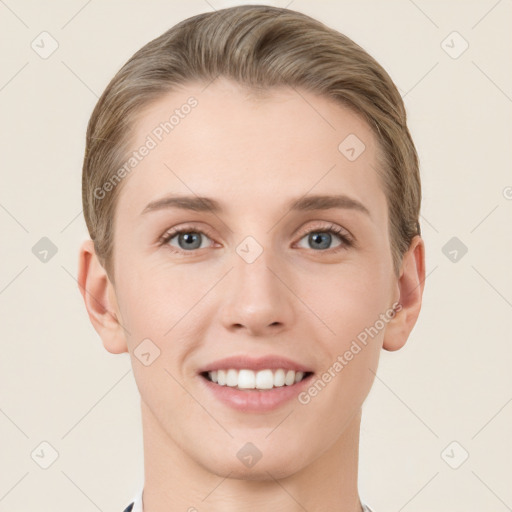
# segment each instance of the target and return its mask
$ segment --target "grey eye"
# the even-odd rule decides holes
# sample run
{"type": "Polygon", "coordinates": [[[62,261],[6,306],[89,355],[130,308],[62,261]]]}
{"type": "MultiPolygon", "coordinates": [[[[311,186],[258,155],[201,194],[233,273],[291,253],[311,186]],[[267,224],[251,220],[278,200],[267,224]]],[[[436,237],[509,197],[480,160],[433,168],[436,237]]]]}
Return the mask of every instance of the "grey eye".
{"type": "Polygon", "coordinates": [[[187,251],[188,250],[196,250],[202,248],[201,237],[208,238],[203,233],[192,231],[183,231],[177,233],[170,237],[168,241],[171,246],[176,247],[175,245],[171,243],[172,240],[177,238],[178,246],[179,249],[187,251]]]}
{"type": "MultiPolygon", "coordinates": [[[[327,231],[315,230],[317,231],[312,231],[304,236],[301,240],[307,239],[307,243],[311,246],[305,248],[312,248],[315,250],[323,250],[332,248],[331,245],[333,239],[333,234],[327,231]]],[[[341,240],[340,236],[334,233],[334,236],[341,240]]],[[[338,245],[342,245],[341,243],[338,245]]]]}

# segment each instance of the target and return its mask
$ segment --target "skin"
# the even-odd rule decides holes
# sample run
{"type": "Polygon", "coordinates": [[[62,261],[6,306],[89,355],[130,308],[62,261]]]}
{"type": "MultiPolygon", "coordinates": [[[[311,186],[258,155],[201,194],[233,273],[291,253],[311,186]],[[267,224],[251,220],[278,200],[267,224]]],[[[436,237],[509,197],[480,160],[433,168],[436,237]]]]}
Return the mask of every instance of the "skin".
{"type": "Polygon", "coordinates": [[[150,132],[193,94],[199,105],[124,179],[114,221],[114,286],[99,262],[90,239],[82,244],[79,260],[79,285],[91,321],[107,350],[114,354],[129,352],[141,400],[145,463],[144,510],[150,512],[196,510],[218,512],[265,510],[271,512],[319,511],[360,512],[357,484],[359,434],[362,406],[373,384],[381,350],[396,351],[405,344],[419,314],[425,278],[424,244],[420,236],[414,238],[396,277],[392,269],[387,204],[376,170],[376,140],[369,126],[358,115],[327,98],[289,88],[273,89],[260,99],[250,96],[234,83],[220,77],[205,89],[205,84],[190,84],[160,98],[143,111],[133,131],[133,149],[140,147],[150,132]],[[403,307],[307,405],[294,399],[276,410],[262,414],[236,411],[212,398],[197,375],[198,368],[217,359],[237,354],[286,356],[312,367],[317,376],[326,371],[366,327],[370,326],[398,300],[403,307]],[[364,203],[371,215],[348,209],[292,212],[285,206],[289,200],[306,195],[343,193],[364,203]],[[216,198],[225,208],[221,214],[170,209],[141,214],[147,203],[171,193],[216,198]],[[190,255],[178,236],[160,247],[158,241],[171,227],[190,226],[203,232],[201,248],[190,255]],[[332,223],[348,231],[358,243],[333,253],[343,242],[334,234],[319,250],[306,232],[325,232],[332,223]],[[355,161],[349,161],[337,147],[351,132],[364,142],[366,149],[355,161]],[[238,255],[235,248],[250,234],[261,245],[263,252],[251,265],[238,255]],[[133,352],[148,337],[160,350],[160,356],[146,367],[133,352]],[[263,455],[252,468],[245,467],[235,455],[250,440],[263,455]]]}

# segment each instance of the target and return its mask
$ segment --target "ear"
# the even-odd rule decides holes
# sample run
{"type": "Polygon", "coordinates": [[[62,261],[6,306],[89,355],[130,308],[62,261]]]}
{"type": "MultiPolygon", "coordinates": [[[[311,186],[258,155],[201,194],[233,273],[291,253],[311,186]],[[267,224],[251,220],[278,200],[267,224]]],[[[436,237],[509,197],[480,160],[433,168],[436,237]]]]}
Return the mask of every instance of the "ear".
{"type": "Polygon", "coordinates": [[[386,327],[383,344],[384,349],[390,351],[398,350],[404,346],[418,318],[421,307],[425,276],[425,254],[424,243],[421,237],[417,235],[413,239],[408,250],[404,255],[397,285],[399,293],[399,301],[400,306],[397,306],[395,316],[388,323],[386,327]]]}
{"type": "Polygon", "coordinates": [[[120,316],[114,287],[110,281],[106,272],[101,265],[95,252],[93,241],[89,239],[83,242],[80,248],[78,270],[78,286],[83,297],[88,314],[92,324],[102,340],[106,350],[114,354],[128,352],[124,331],[120,321],[120,316]]]}

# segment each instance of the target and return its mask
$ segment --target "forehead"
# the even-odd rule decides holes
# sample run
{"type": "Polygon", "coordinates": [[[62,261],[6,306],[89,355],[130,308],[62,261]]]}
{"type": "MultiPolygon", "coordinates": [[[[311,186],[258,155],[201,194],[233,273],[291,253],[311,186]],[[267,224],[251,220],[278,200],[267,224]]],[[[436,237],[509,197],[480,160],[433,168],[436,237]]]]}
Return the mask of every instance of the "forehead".
{"type": "Polygon", "coordinates": [[[305,194],[347,194],[373,209],[385,208],[385,199],[376,170],[376,142],[370,127],[354,112],[328,98],[302,90],[285,87],[271,89],[259,94],[250,93],[235,83],[225,79],[218,79],[210,84],[188,84],[155,100],[140,113],[132,129],[132,152],[144,146],[151,147],[125,179],[118,206],[120,214],[139,214],[148,203],[169,193],[219,198],[219,202],[238,212],[246,208],[261,210],[279,206],[305,194]]]}

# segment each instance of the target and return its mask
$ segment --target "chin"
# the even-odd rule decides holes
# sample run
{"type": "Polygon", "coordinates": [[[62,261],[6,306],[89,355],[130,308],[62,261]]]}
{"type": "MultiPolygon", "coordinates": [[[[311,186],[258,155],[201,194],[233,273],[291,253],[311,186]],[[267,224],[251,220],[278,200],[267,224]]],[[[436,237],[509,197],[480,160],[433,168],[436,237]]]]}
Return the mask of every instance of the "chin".
{"type": "Polygon", "coordinates": [[[235,455],[226,459],[225,454],[219,454],[218,457],[210,458],[207,462],[203,461],[198,461],[206,470],[220,477],[225,478],[228,474],[230,479],[248,480],[257,481],[269,481],[289,477],[302,469],[300,462],[294,459],[293,453],[288,458],[275,452],[268,456],[263,455],[252,467],[247,467],[235,455]]]}

